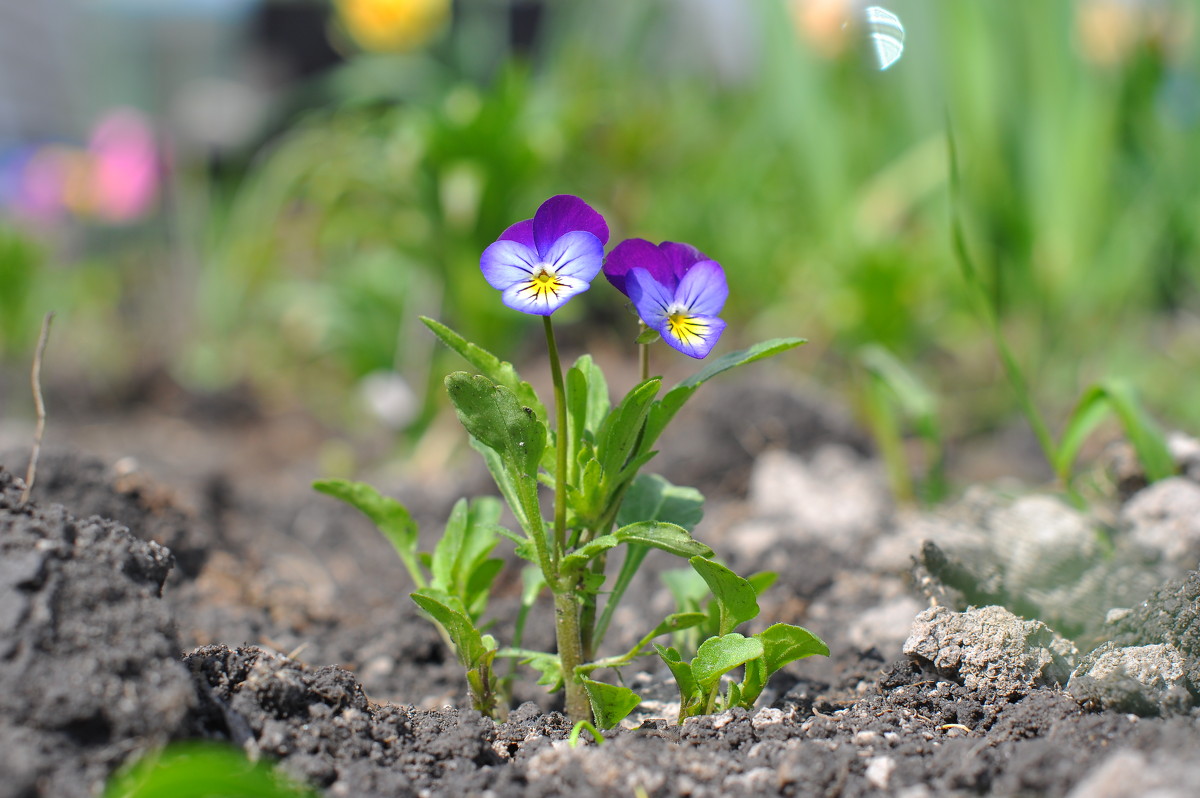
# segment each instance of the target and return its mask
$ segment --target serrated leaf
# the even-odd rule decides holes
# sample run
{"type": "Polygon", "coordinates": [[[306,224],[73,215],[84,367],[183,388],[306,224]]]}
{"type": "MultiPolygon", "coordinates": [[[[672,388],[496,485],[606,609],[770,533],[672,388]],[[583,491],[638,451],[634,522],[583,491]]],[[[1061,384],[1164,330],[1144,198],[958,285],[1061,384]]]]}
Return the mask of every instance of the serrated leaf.
{"type": "Polygon", "coordinates": [[[613,535],[621,542],[638,543],[667,551],[681,557],[709,556],[713,553],[709,547],[693,539],[687,530],[675,524],[655,521],[643,521],[620,527],[613,535]]]}
{"type": "Polygon", "coordinates": [[[733,368],[773,356],[806,343],[803,338],[780,338],[761,342],[748,348],[727,354],[714,360],[698,372],[671,389],[652,407],[648,416],[643,443],[644,450],[650,448],[674,416],[695,392],[701,384],[718,375],[733,368]]]}
{"type": "Polygon", "coordinates": [[[589,679],[583,677],[582,682],[588,695],[594,716],[600,729],[608,729],[614,727],[640,705],[641,698],[629,688],[618,685],[611,685],[589,679]]]}
{"type": "Polygon", "coordinates": [[[452,403],[460,420],[471,436],[498,453],[515,480],[520,475],[535,479],[540,458],[547,442],[546,428],[529,407],[523,407],[511,390],[481,375],[473,376],[465,372],[454,372],[446,377],[445,382],[452,403]]]}
{"type": "Polygon", "coordinates": [[[673,523],[691,532],[702,518],[704,497],[698,490],[690,487],[676,486],[657,474],[641,474],[634,479],[626,493],[616,517],[617,526],[624,526],[641,521],[659,521],[673,523]]]}
{"type": "Polygon", "coordinates": [[[546,411],[530,384],[522,380],[512,364],[501,360],[491,353],[479,346],[470,342],[448,327],[433,319],[421,315],[420,320],[449,347],[465,359],[481,373],[495,383],[504,386],[512,391],[523,406],[531,407],[540,421],[545,422],[547,416],[546,411]]]}
{"type": "Polygon", "coordinates": [[[724,674],[749,661],[763,655],[764,649],[762,642],[754,637],[746,637],[738,633],[734,632],[714,638],[710,638],[701,644],[691,664],[692,673],[702,692],[706,692],[714,686],[724,674]]]}
{"type": "Polygon", "coordinates": [[[690,558],[689,562],[705,581],[716,599],[719,609],[719,633],[725,636],[740,624],[757,616],[759,611],[754,588],[749,581],[740,577],[724,566],[700,556],[690,558]]]}

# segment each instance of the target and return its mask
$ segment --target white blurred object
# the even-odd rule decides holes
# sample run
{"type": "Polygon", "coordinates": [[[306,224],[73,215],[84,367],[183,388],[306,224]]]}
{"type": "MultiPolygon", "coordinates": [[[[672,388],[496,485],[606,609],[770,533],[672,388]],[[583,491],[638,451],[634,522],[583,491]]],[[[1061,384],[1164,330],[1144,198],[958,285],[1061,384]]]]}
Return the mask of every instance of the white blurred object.
{"type": "Polygon", "coordinates": [[[886,70],[898,61],[903,53],[905,34],[904,28],[898,16],[887,9],[877,6],[869,6],[864,12],[866,30],[876,58],[877,67],[881,71],[886,70]]]}
{"type": "Polygon", "coordinates": [[[369,410],[383,423],[393,429],[402,429],[408,426],[415,418],[419,410],[419,401],[407,382],[400,374],[391,370],[378,370],[363,377],[359,384],[359,390],[369,410]]]}

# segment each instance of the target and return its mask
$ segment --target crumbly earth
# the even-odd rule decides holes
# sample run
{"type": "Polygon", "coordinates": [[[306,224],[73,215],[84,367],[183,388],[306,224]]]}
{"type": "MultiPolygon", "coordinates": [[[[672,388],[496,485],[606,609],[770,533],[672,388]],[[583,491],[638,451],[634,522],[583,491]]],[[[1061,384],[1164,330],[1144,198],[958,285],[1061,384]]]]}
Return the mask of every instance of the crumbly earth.
{"type": "MultiPolygon", "coordinates": [[[[705,428],[744,446],[728,469],[705,484],[710,506],[697,534],[738,571],[776,570],[781,578],[763,597],[759,627],[778,621],[803,624],[827,640],[833,655],[796,662],[775,677],[754,710],[673,723],[669,675],[648,658],[623,674],[647,699],[632,725],[569,747],[570,726],[554,701],[529,686],[517,691],[508,720],[499,724],[468,710],[462,674],[434,631],[404,597],[408,579],[385,542],[356,513],[302,489],[275,495],[243,471],[230,475],[198,445],[184,479],[167,461],[162,479],[133,462],[156,463],[153,453],[103,446],[104,461],[69,451],[44,453],[32,504],[19,502],[23,455],[0,456],[0,796],[97,796],[115,769],[172,740],[223,739],[334,796],[838,795],[912,798],[977,795],[1186,796],[1200,779],[1200,722],[1194,700],[1200,657],[1196,637],[1200,575],[1143,546],[1154,535],[1101,523],[1108,545],[1047,553],[1036,529],[1067,529],[1056,538],[1085,541],[1091,520],[1040,499],[1030,504],[999,494],[921,515],[891,507],[881,472],[847,422],[813,402],[783,395],[761,398],[762,413],[706,418],[721,402],[701,404],[680,439],[702,451],[705,428]],[[1066,692],[1071,657],[1097,647],[1102,638],[1127,647],[1170,646],[1181,671],[1170,702],[1146,698],[1144,717],[1066,692]],[[986,553],[1004,529],[1030,551],[1030,561],[1070,562],[1076,574],[1102,573],[1127,538],[1142,547],[1122,565],[1146,592],[1135,603],[1129,589],[1069,591],[1057,571],[1049,584],[1016,555],[1002,562],[986,553]],[[1031,618],[1016,617],[1039,609],[1070,628],[1070,642],[1031,618]],[[1028,667],[1047,646],[1058,656],[1055,668],[1028,667]],[[1010,604],[970,610],[967,595],[1010,604]],[[923,542],[934,542],[940,560],[923,556],[923,542]],[[1102,608],[1115,594],[1128,606],[1102,608]],[[1008,529],[1031,517],[1036,528],[1008,529]]],[[[428,535],[440,525],[453,498],[487,485],[478,471],[465,469],[438,482],[376,474],[375,484],[409,503],[428,535]]],[[[628,640],[672,607],[668,593],[647,573],[613,625],[628,640]]],[[[489,613],[504,630],[521,587],[515,572],[507,573],[489,613]]],[[[660,465],[667,477],[708,479],[688,456],[671,460],[667,450],[660,465]]],[[[550,647],[549,624],[533,620],[528,645],[550,647]]],[[[1121,690],[1152,689],[1126,673],[1121,690]]],[[[651,570],[680,565],[665,556],[647,561],[651,570]]]]}

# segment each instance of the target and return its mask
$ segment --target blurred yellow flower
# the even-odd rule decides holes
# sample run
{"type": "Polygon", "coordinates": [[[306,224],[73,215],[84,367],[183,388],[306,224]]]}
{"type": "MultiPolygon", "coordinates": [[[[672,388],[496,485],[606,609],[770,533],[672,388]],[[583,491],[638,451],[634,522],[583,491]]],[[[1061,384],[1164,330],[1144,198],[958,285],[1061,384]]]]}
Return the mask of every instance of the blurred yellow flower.
{"type": "Polygon", "coordinates": [[[796,32],[823,58],[832,58],[842,54],[847,43],[846,23],[859,4],[854,0],[789,0],[788,7],[796,32]]]}
{"type": "Polygon", "coordinates": [[[1148,45],[1156,47],[1166,55],[1173,56],[1186,51],[1190,44],[1195,12],[1167,0],[1076,0],[1076,30],[1079,44],[1083,54],[1092,63],[1109,66],[1124,62],[1139,46],[1148,45]]]}
{"type": "Polygon", "coordinates": [[[348,32],[361,47],[372,52],[392,52],[410,50],[425,43],[446,23],[450,14],[450,0],[335,0],[340,19],[348,32]]]}

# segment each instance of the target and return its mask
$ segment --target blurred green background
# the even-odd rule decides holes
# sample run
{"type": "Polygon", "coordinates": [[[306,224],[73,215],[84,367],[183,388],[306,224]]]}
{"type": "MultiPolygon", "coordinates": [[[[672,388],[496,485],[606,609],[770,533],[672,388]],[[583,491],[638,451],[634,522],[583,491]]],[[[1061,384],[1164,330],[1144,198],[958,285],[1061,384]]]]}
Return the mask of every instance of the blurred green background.
{"type": "MultiPolygon", "coordinates": [[[[1170,425],[1200,430],[1200,405],[1190,396],[1200,358],[1197,292],[1200,261],[1200,8],[1192,0],[893,0],[884,5],[904,24],[903,55],[882,70],[876,51],[866,4],[845,0],[343,0],[337,3],[188,0],[167,14],[148,0],[93,2],[62,36],[92,35],[56,80],[76,89],[38,99],[55,111],[1,116],[0,353],[12,372],[26,368],[44,311],[57,310],[51,369],[109,386],[156,367],[197,392],[249,384],[266,405],[296,403],[344,430],[392,429],[400,443],[421,435],[449,359],[415,319],[433,315],[519,364],[539,357],[529,339],[538,322],[503,307],[477,271],[480,251],[555,192],[578,194],[605,214],[615,236],[690,241],[726,266],[731,289],[723,351],[770,336],[803,335],[812,343],[788,364],[857,403],[863,347],[881,345],[935,396],[945,436],[964,437],[1003,427],[1018,413],[979,309],[950,246],[946,131],[953,129],[962,181],[959,207],[990,306],[1049,419],[1062,419],[1086,385],[1113,375],[1132,381],[1153,413],[1170,425]],[[116,207],[99,177],[106,153],[95,127],[120,107],[133,108],[148,135],[117,148],[116,207]],[[141,163],[150,185],[121,194],[121,175],[141,163]]],[[[570,342],[633,357],[633,325],[616,292],[602,282],[555,316],[570,342]]]]}

